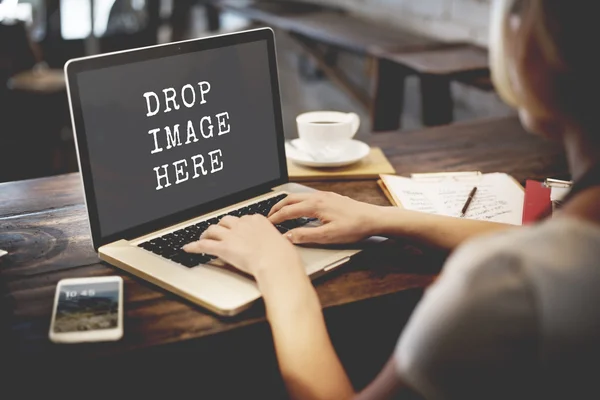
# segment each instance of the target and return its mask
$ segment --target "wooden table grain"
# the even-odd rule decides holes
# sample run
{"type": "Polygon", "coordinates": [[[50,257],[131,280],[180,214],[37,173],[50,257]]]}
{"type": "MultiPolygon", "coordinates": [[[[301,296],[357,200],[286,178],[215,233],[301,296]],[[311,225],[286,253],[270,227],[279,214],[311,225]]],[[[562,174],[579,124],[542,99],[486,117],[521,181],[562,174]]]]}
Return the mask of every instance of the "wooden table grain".
{"type": "MultiPolygon", "coordinates": [[[[266,357],[276,375],[276,364],[262,304],[258,303],[248,311],[232,319],[218,317],[191,303],[100,261],[92,248],[79,174],[71,174],[48,178],[0,184],[0,247],[10,253],[0,260],[0,291],[2,299],[0,319],[1,349],[21,362],[33,360],[40,365],[52,364],[51,360],[121,360],[125,366],[131,357],[146,365],[148,354],[185,353],[212,354],[210,366],[199,370],[228,375],[235,370],[243,376],[249,376],[228,365],[225,372],[216,367],[214,359],[225,360],[222,349],[215,357],[216,348],[236,349],[242,353],[263,348],[261,357],[266,357]],[[53,297],[57,282],[64,278],[112,275],[122,275],[125,281],[125,336],[119,342],[70,345],[54,345],[49,342],[48,333],[53,297]]],[[[314,282],[335,344],[357,386],[364,384],[374,372],[364,373],[364,358],[375,357],[373,352],[361,352],[351,340],[364,336],[365,340],[386,342],[374,364],[380,364],[392,345],[423,289],[432,282],[443,263],[443,255],[399,240],[359,255],[336,273],[314,282]],[[357,352],[364,356],[360,362],[352,358],[357,352]],[[388,326],[397,319],[393,329],[388,326]]],[[[507,172],[522,182],[527,178],[542,179],[548,176],[567,178],[568,174],[562,150],[556,145],[524,132],[515,117],[454,125],[407,133],[391,132],[372,136],[371,144],[381,147],[400,175],[416,172],[473,170],[507,172]]],[[[322,190],[329,190],[374,204],[383,205],[389,204],[374,180],[334,182],[308,182],[309,186],[322,190]]],[[[281,390],[281,381],[270,376],[272,384],[281,390]]],[[[237,369],[244,364],[236,358],[237,369]]]]}

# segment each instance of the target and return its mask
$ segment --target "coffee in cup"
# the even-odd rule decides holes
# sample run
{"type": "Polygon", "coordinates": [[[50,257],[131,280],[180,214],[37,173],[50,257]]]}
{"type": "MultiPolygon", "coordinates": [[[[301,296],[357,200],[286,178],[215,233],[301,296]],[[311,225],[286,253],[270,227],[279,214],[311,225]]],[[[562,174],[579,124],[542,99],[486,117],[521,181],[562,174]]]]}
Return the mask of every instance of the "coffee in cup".
{"type": "Polygon", "coordinates": [[[360,125],[360,119],[358,115],[354,113],[347,113],[331,111],[319,111],[305,113],[300,115],[296,118],[299,138],[301,139],[303,147],[307,148],[311,150],[320,151],[327,149],[334,151],[338,151],[344,148],[344,146],[350,142],[357,132],[360,125]]]}

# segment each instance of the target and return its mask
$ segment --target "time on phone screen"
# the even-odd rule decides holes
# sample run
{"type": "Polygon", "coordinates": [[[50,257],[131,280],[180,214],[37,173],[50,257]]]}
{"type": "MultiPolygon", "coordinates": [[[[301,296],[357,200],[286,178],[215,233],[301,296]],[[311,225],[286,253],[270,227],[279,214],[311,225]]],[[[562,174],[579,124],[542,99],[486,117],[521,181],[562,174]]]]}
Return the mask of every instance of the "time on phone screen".
{"type": "Polygon", "coordinates": [[[118,322],[119,296],[119,286],[118,282],[105,282],[101,283],[95,283],[71,285],[61,285],[54,326],[54,332],[61,333],[66,332],[87,331],[117,328],[118,322]]]}

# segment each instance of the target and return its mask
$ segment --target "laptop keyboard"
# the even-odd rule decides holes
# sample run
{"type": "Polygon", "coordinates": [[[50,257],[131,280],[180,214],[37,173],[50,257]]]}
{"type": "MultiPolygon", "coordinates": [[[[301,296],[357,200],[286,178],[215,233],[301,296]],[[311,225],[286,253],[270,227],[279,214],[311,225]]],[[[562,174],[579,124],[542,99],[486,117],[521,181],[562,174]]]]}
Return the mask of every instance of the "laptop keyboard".
{"type": "MultiPolygon", "coordinates": [[[[239,217],[246,215],[259,214],[267,216],[274,205],[286,197],[286,193],[258,202],[196,224],[191,225],[160,237],[142,243],[137,246],[177,263],[191,268],[218,258],[207,254],[190,254],[185,252],[181,249],[184,245],[198,240],[202,233],[207,230],[209,226],[220,223],[218,222],[227,215],[239,217]]],[[[275,226],[282,234],[290,230],[305,225],[311,221],[311,219],[301,218],[287,221],[275,226]]]]}

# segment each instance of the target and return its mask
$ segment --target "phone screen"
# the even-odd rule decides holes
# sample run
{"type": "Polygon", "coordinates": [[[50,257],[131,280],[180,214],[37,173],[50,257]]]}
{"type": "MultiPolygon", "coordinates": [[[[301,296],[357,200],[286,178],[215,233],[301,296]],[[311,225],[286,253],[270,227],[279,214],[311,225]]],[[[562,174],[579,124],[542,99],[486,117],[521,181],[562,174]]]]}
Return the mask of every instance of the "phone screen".
{"type": "Polygon", "coordinates": [[[109,282],[78,284],[67,284],[61,285],[54,324],[54,333],[78,332],[97,330],[112,329],[117,328],[119,320],[119,282],[109,282]]]}

